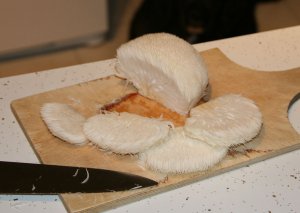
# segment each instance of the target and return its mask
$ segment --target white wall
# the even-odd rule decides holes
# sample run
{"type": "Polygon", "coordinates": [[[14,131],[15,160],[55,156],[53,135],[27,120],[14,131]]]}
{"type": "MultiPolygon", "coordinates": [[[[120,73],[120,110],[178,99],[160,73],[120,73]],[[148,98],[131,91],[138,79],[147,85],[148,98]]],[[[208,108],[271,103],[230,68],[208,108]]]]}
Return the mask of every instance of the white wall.
{"type": "Polygon", "coordinates": [[[64,45],[64,43],[72,43],[103,36],[108,30],[108,23],[107,4],[106,0],[22,0],[0,0],[0,55],[21,51],[32,48],[41,48],[53,45],[64,45]]]}

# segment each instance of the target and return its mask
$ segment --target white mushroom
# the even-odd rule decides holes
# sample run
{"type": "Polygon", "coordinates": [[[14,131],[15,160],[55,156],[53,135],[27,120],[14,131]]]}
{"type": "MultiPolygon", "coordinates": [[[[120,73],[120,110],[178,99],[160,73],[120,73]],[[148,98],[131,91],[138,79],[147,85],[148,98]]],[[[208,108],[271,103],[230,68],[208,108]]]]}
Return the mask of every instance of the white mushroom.
{"type": "MultiPolygon", "coordinates": [[[[244,143],[254,138],[260,131],[262,124],[262,115],[258,108],[252,100],[238,95],[229,94],[199,105],[195,107],[201,98],[205,95],[208,82],[208,74],[202,58],[190,44],[176,36],[164,33],[144,35],[123,45],[117,51],[117,59],[116,70],[118,75],[125,78],[135,86],[140,94],[161,104],[185,117],[190,113],[183,127],[174,128],[173,123],[159,119],[143,117],[135,114],[102,111],[102,113],[86,119],[67,104],[51,103],[45,104],[41,110],[42,117],[52,134],[64,140],[74,144],[82,144],[89,140],[103,149],[122,154],[138,154],[141,161],[150,169],[165,173],[182,173],[206,170],[221,161],[227,153],[228,147],[244,143]]],[[[152,107],[153,111],[158,108],[152,107]]]]}
{"type": "Polygon", "coordinates": [[[42,106],[40,113],[42,118],[46,124],[51,133],[55,136],[63,140],[72,144],[83,144],[87,142],[87,139],[83,132],[83,124],[86,120],[86,118],[80,114],[67,104],[55,103],[47,103],[42,106]]]}
{"type": "Polygon", "coordinates": [[[156,33],[142,36],[122,45],[117,51],[117,62],[116,69],[119,75],[126,78],[137,88],[139,93],[162,104],[172,110],[181,114],[187,114],[192,107],[196,105],[205,94],[205,90],[208,83],[207,71],[203,61],[198,52],[187,42],[173,35],[165,33],[156,33]]]}
{"type": "Polygon", "coordinates": [[[211,146],[197,139],[186,136],[185,132],[184,132],[182,127],[178,127],[171,130],[170,135],[164,142],[154,146],[144,152],[140,153],[139,157],[143,164],[147,167],[153,170],[165,173],[185,173],[189,172],[202,171],[207,169],[220,162],[222,158],[226,155],[227,151],[227,147],[215,146],[211,146]]]}
{"type": "Polygon", "coordinates": [[[184,129],[189,136],[203,141],[214,146],[224,146],[228,147],[234,145],[241,144],[251,140],[259,133],[262,125],[262,115],[259,109],[252,100],[238,95],[230,94],[228,95],[222,96],[193,108],[190,112],[190,117],[186,121],[184,129]]]}
{"type": "Polygon", "coordinates": [[[94,116],[88,119],[84,126],[84,132],[88,138],[91,142],[98,145],[102,148],[116,153],[125,154],[132,154],[137,153],[146,149],[157,143],[161,142],[164,138],[168,135],[170,127],[170,122],[163,121],[158,119],[144,117],[137,115],[124,112],[122,113],[110,112],[112,113],[107,112],[107,113],[94,116]]]}

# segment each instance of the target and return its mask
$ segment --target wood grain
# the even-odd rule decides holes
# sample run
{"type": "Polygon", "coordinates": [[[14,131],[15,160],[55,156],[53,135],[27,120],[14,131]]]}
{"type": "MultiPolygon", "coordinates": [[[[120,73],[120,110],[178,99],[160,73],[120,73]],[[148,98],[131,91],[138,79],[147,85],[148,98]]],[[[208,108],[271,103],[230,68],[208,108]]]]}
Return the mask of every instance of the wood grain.
{"type": "MultiPolygon", "coordinates": [[[[212,91],[212,98],[231,93],[240,94],[254,100],[262,111],[264,124],[261,133],[252,141],[244,146],[237,147],[231,150],[223,161],[214,167],[206,171],[179,175],[170,175],[157,186],[133,191],[105,193],[81,194],[64,194],[60,196],[69,212],[94,212],[111,208],[168,190],[178,187],[253,163],[293,150],[300,148],[300,135],[293,129],[288,120],[287,113],[288,105],[293,96],[300,91],[300,68],[282,72],[260,72],[240,66],[232,62],[221,52],[217,48],[200,53],[206,62],[209,73],[209,79],[212,91]]],[[[20,124],[41,162],[47,164],[53,164],[103,168],[133,173],[157,180],[163,180],[165,175],[155,173],[141,167],[136,156],[118,155],[106,152],[92,145],[76,146],[66,143],[51,135],[41,119],[39,111],[43,103],[50,102],[57,102],[69,104],[87,117],[96,114],[101,106],[123,97],[128,94],[135,93],[135,89],[119,78],[110,77],[47,92],[13,101],[11,107],[20,124]]]]}

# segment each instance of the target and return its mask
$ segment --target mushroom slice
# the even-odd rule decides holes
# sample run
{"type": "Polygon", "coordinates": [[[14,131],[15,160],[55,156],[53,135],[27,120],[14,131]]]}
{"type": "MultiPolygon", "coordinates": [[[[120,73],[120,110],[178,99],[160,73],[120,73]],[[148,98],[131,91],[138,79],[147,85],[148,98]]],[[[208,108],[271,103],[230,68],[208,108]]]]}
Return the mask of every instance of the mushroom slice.
{"type": "Polygon", "coordinates": [[[228,95],[222,96],[193,108],[190,113],[190,117],[186,121],[184,129],[189,136],[203,141],[214,146],[217,145],[229,147],[233,145],[242,144],[254,138],[260,131],[262,124],[262,115],[259,109],[252,100],[239,95],[229,94],[228,95]]]}
{"type": "Polygon", "coordinates": [[[137,153],[146,149],[159,142],[167,136],[169,132],[170,126],[170,122],[164,121],[158,119],[150,118],[143,117],[138,115],[132,114],[125,112],[121,113],[113,112],[110,113],[108,112],[106,113],[97,115],[90,118],[87,121],[84,125],[84,132],[88,138],[91,142],[98,145],[105,150],[109,150],[116,153],[123,154],[132,154],[137,153]]]}
{"type": "Polygon", "coordinates": [[[151,99],[180,114],[187,114],[192,107],[195,106],[204,95],[208,82],[207,70],[201,57],[197,51],[187,42],[173,35],[165,33],[155,33],[142,36],[122,45],[117,51],[117,57],[116,70],[119,76],[124,77],[135,86],[140,94],[151,99]]]}
{"type": "Polygon", "coordinates": [[[139,157],[142,162],[147,167],[155,171],[166,173],[185,173],[190,172],[201,171],[205,170],[221,161],[221,160],[227,153],[227,148],[219,146],[214,147],[207,144],[197,139],[192,138],[187,136],[186,135],[182,127],[178,127],[171,130],[170,135],[164,142],[152,147],[144,152],[140,153],[139,157]]]}
{"type": "Polygon", "coordinates": [[[83,144],[87,142],[87,139],[83,132],[83,125],[86,120],[86,118],[80,114],[67,104],[55,103],[47,103],[42,106],[40,111],[42,119],[43,119],[51,133],[55,136],[63,140],[72,144],[83,144]]]}

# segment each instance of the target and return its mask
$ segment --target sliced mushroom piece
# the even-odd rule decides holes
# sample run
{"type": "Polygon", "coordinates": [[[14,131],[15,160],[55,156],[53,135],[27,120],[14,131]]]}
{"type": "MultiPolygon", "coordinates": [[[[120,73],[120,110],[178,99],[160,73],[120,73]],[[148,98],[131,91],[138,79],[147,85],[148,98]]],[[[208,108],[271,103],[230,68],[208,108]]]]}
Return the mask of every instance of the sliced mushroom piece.
{"type": "Polygon", "coordinates": [[[173,35],[165,33],[155,33],[142,36],[122,45],[117,51],[117,59],[116,70],[119,76],[126,78],[129,81],[137,88],[139,93],[144,96],[154,100],[160,103],[166,107],[180,114],[187,114],[192,107],[195,106],[204,95],[208,82],[207,70],[201,57],[197,51],[187,42],[173,35]]]}
{"type": "Polygon", "coordinates": [[[240,95],[229,94],[214,99],[206,103],[199,105],[191,110],[189,119],[187,118],[184,129],[189,136],[203,141],[214,146],[224,146],[229,147],[233,145],[242,144],[254,138],[259,132],[262,126],[262,115],[259,109],[253,101],[240,95]]]}
{"type": "Polygon", "coordinates": [[[47,103],[42,106],[40,111],[42,119],[43,119],[51,133],[55,136],[63,140],[72,144],[77,144],[77,145],[86,143],[88,141],[86,137],[83,132],[83,125],[86,120],[86,118],[79,113],[70,106],[66,104],[58,103],[47,103]]]}
{"type": "Polygon", "coordinates": [[[124,112],[120,113],[114,112],[108,112],[103,114],[99,114],[88,119],[84,125],[84,132],[90,141],[95,144],[106,150],[121,154],[134,154],[144,150],[161,141],[168,135],[171,123],[166,121],[161,120],[152,118],[148,118],[137,115],[124,112]]]}
{"type": "Polygon", "coordinates": [[[197,139],[194,139],[186,135],[182,127],[178,127],[171,130],[170,135],[164,142],[154,146],[144,152],[140,153],[139,157],[143,164],[152,170],[165,173],[185,173],[205,170],[220,162],[223,157],[227,154],[227,147],[216,146],[218,147],[211,146],[197,139]]]}

